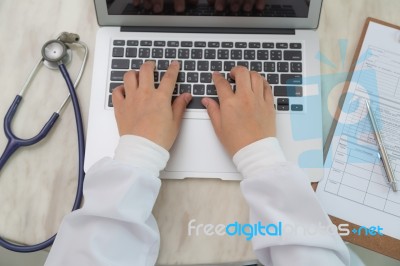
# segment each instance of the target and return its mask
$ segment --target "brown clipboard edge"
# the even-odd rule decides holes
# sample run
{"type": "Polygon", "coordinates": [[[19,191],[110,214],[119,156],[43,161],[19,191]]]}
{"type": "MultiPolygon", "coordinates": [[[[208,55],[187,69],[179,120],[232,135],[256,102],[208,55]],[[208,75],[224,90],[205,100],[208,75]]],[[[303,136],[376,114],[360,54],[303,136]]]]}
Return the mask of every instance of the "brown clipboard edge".
{"type": "MultiPolygon", "coordinates": [[[[341,95],[338,104],[333,121],[324,146],[324,164],[329,150],[330,145],[334,134],[348,90],[359,56],[370,22],[372,22],[396,29],[400,30],[400,27],[396,25],[388,23],[384,21],[370,17],[368,17],[365,22],[363,30],[357,46],[349,72],[341,95]]],[[[342,240],[349,242],[395,259],[400,260],[400,240],[391,237],[386,235],[380,236],[365,236],[351,235],[346,236],[342,236],[342,240]]],[[[332,222],[336,225],[347,223],[350,227],[348,228],[357,228],[360,226],[330,215],[329,216],[332,222]]],[[[313,183],[312,185],[315,191],[316,190],[318,183],[313,183]]]]}

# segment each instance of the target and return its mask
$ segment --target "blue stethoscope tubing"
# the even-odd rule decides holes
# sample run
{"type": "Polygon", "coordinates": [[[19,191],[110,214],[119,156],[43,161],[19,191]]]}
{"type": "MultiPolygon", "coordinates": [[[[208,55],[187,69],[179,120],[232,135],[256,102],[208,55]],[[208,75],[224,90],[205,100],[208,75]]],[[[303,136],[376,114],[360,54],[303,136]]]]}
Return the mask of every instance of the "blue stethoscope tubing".
{"type": "MultiPolygon", "coordinates": [[[[58,67],[67,85],[69,93],[69,96],[63,104],[59,111],[53,113],[50,118],[37,135],[29,139],[23,139],[19,138],[12,132],[11,127],[12,121],[15,114],[22,99],[22,92],[16,96],[13,102],[6,113],[4,120],[4,131],[7,138],[8,142],[4,151],[0,158],[0,171],[11,156],[18,148],[32,145],[37,143],[44,139],[51,130],[56,122],[60,114],[59,113],[69,99],[71,99],[74,111],[77,131],[79,160],[78,163],[78,178],[76,194],[72,210],[73,211],[80,208],[82,197],[83,183],[85,174],[84,169],[85,144],[82,117],[78,99],[75,89],[79,83],[86,64],[88,51],[87,45],[79,41],[73,42],[80,45],[85,49],[85,54],[79,74],[74,84],[71,79],[66,67],[64,63],[58,61],[58,67]]],[[[25,253],[38,251],[46,248],[53,244],[56,234],[50,238],[40,243],[32,245],[19,245],[8,241],[0,237],[0,245],[5,248],[12,251],[25,253]]],[[[39,66],[44,61],[43,57],[31,73],[31,75],[24,87],[26,87],[39,66]]]]}

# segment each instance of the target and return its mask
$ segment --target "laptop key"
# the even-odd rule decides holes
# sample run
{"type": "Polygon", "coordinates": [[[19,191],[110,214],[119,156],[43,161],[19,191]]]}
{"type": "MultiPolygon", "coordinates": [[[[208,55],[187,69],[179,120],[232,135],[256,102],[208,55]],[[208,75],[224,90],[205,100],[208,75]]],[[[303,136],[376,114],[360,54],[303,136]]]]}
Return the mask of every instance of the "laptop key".
{"type": "Polygon", "coordinates": [[[289,70],[289,63],[287,62],[278,62],[277,67],[277,71],[280,72],[288,72],[289,70]]]}
{"type": "Polygon", "coordinates": [[[288,43],[277,43],[276,46],[276,48],[281,49],[287,49],[288,47],[288,43]]]}
{"type": "Polygon", "coordinates": [[[289,97],[302,97],[303,95],[302,87],[300,86],[275,86],[274,89],[274,96],[289,97]]]}
{"type": "Polygon", "coordinates": [[[268,50],[258,50],[257,53],[257,60],[268,60],[268,50]]]}
{"type": "Polygon", "coordinates": [[[208,72],[204,73],[205,72],[201,73],[200,74],[200,83],[211,83],[212,81],[212,74],[208,72]]]}
{"type": "Polygon", "coordinates": [[[230,72],[233,67],[235,67],[235,62],[233,61],[225,61],[224,64],[224,71],[230,72]]]}
{"type": "Polygon", "coordinates": [[[155,58],[163,58],[163,49],[161,48],[153,48],[152,51],[152,57],[155,58]]]}
{"type": "Polygon", "coordinates": [[[300,74],[281,74],[281,84],[297,85],[301,85],[303,80],[302,79],[302,75],[300,74]]]}
{"type": "Polygon", "coordinates": [[[216,48],[220,47],[220,43],[218,42],[208,42],[208,47],[212,48],[216,48]]]}
{"type": "Polygon", "coordinates": [[[272,50],[270,53],[270,59],[273,60],[282,60],[282,51],[278,50],[272,50]]]}
{"type": "Polygon", "coordinates": [[[302,48],[302,44],[300,43],[290,43],[290,49],[301,49],[302,48]]]}
{"type": "Polygon", "coordinates": [[[113,59],[111,64],[111,68],[114,69],[129,69],[130,64],[130,60],[128,59],[113,59]]]}
{"type": "Polygon", "coordinates": [[[206,89],[207,87],[206,93],[207,91],[207,95],[217,95],[217,91],[215,85],[207,85],[206,89]]]}
{"type": "Polygon", "coordinates": [[[290,65],[291,72],[293,72],[297,73],[302,72],[302,63],[300,62],[291,62],[290,65]]]}
{"type": "Polygon", "coordinates": [[[275,48],[275,47],[274,43],[270,42],[266,42],[262,43],[262,48],[271,49],[275,48]]]}
{"type": "Polygon", "coordinates": [[[177,82],[185,82],[185,72],[180,72],[178,73],[177,82]]]}
{"type": "Polygon", "coordinates": [[[140,45],[143,46],[152,46],[152,41],[148,40],[142,40],[141,42],[140,40],[140,45]]]}
{"type": "Polygon", "coordinates": [[[267,82],[270,84],[279,84],[279,75],[277,74],[267,74],[267,82]]]}
{"type": "Polygon", "coordinates": [[[139,58],[149,58],[150,56],[150,48],[139,48],[139,58]]]}
{"type": "Polygon", "coordinates": [[[196,62],[191,60],[189,61],[185,61],[184,64],[184,70],[195,70],[196,66],[196,62]]]}
{"type": "Polygon", "coordinates": [[[191,52],[191,59],[202,59],[202,55],[203,51],[202,49],[192,49],[191,52]]]}
{"type": "Polygon", "coordinates": [[[127,42],[127,46],[138,46],[139,42],[136,40],[128,40],[127,42]]]}
{"type": "Polygon", "coordinates": [[[211,61],[211,71],[221,71],[222,69],[222,61],[211,61]]]}
{"type": "Polygon", "coordinates": [[[246,61],[238,61],[237,64],[237,66],[242,66],[248,69],[249,67],[249,63],[246,61]]]}
{"type": "Polygon", "coordinates": [[[264,72],[275,72],[275,62],[264,62],[264,72]]]}
{"type": "Polygon", "coordinates": [[[254,60],[255,58],[255,50],[244,50],[244,59],[247,60],[254,60]]]}
{"type": "Polygon", "coordinates": [[[217,55],[218,59],[229,59],[229,50],[227,49],[218,49],[217,55]]]}
{"type": "Polygon", "coordinates": [[[236,42],[235,44],[235,48],[247,48],[247,43],[245,42],[236,42]]]}
{"type": "Polygon", "coordinates": [[[291,110],[294,111],[303,111],[303,105],[299,104],[292,104],[291,106],[291,110]]]}
{"type": "Polygon", "coordinates": [[[168,69],[170,62],[169,64],[169,60],[158,60],[157,69],[160,70],[166,70],[168,69]]]}
{"type": "Polygon", "coordinates": [[[136,57],[137,55],[137,48],[126,48],[126,51],[125,56],[128,57],[136,57]]]}
{"type": "Polygon", "coordinates": [[[194,85],[193,86],[193,95],[204,95],[205,91],[205,85],[201,84],[196,84],[194,85]]]}
{"type": "Polygon", "coordinates": [[[179,89],[180,94],[187,93],[191,93],[191,84],[180,84],[179,89]]]}
{"type": "Polygon", "coordinates": [[[207,59],[215,59],[216,57],[216,50],[214,49],[205,49],[204,54],[204,58],[207,59]]]}
{"type": "Polygon", "coordinates": [[[251,62],[250,65],[250,70],[252,71],[261,72],[262,70],[262,63],[260,62],[251,62]]]}
{"type": "Polygon", "coordinates": [[[175,48],[169,48],[165,49],[165,57],[168,58],[176,58],[176,52],[177,52],[175,48]]]}
{"type": "Polygon", "coordinates": [[[277,98],[277,104],[280,105],[289,105],[289,98],[277,98]]]}
{"type": "Polygon", "coordinates": [[[111,94],[113,90],[117,87],[121,85],[123,85],[123,83],[119,83],[111,82],[109,86],[109,91],[111,94]]]}
{"type": "Polygon", "coordinates": [[[114,46],[124,46],[125,44],[125,40],[114,40],[113,43],[114,46]]]}
{"type": "Polygon", "coordinates": [[[278,103],[277,108],[277,110],[282,111],[289,111],[289,105],[279,105],[278,103]]]}
{"type": "Polygon", "coordinates": [[[233,48],[233,42],[222,42],[222,48],[233,48]]]}
{"type": "Polygon", "coordinates": [[[111,71],[111,73],[110,77],[111,81],[123,81],[124,73],[125,75],[126,71],[111,71]]]}
{"type": "Polygon", "coordinates": [[[133,59],[131,63],[131,69],[140,69],[141,65],[143,64],[143,60],[139,59],[133,59]]]}
{"type": "Polygon", "coordinates": [[[200,71],[208,71],[209,69],[209,61],[198,61],[197,64],[197,70],[200,71]]]}
{"type": "Polygon", "coordinates": [[[124,48],[120,47],[117,47],[113,48],[112,56],[115,57],[123,57],[124,55],[124,48]]]}
{"type": "Polygon", "coordinates": [[[242,50],[231,50],[231,59],[234,60],[241,60],[242,58],[242,50]]]}
{"type": "Polygon", "coordinates": [[[194,46],[197,47],[206,47],[206,45],[207,47],[206,42],[200,41],[198,41],[194,43],[194,46]]]}
{"type": "Polygon", "coordinates": [[[179,41],[168,41],[167,44],[168,47],[178,47],[179,45],[179,41]]]}
{"type": "Polygon", "coordinates": [[[190,54],[190,50],[188,49],[178,49],[178,58],[181,59],[188,59],[190,54]]]}
{"type": "Polygon", "coordinates": [[[288,51],[284,51],[284,60],[289,61],[301,61],[302,59],[302,51],[292,50],[286,50],[288,51]]]}
{"type": "Polygon", "coordinates": [[[154,46],[160,47],[164,47],[166,44],[166,42],[164,41],[154,41],[154,46]]]}
{"type": "Polygon", "coordinates": [[[109,95],[108,102],[108,107],[113,107],[112,99],[112,95],[109,95]]]}
{"type": "Polygon", "coordinates": [[[257,42],[250,42],[249,44],[249,48],[261,48],[261,44],[257,42]]]}
{"type": "Polygon", "coordinates": [[[187,75],[187,82],[192,83],[196,83],[198,82],[199,74],[200,73],[194,72],[188,72],[187,75]]]}
{"type": "Polygon", "coordinates": [[[192,47],[193,46],[193,42],[191,41],[181,41],[181,47],[192,47]]]}
{"type": "Polygon", "coordinates": [[[159,81],[158,76],[159,78],[159,72],[155,71],[153,74],[154,78],[154,82],[158,82],[159,81]]]}

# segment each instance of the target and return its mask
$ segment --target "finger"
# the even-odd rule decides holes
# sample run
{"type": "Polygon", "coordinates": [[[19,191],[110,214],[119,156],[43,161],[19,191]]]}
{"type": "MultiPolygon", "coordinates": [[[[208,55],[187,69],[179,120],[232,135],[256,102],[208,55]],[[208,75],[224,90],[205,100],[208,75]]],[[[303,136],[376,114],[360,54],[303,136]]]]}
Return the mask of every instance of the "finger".
{"type": "Polygon", "coordinates": [[[152,8],[152,4],[151,0],[143,0],[143,6],[145,10],[150,10],[152,8]]]}
{"type": "Polygon", "coordinates": [[[252,11],[255,1],[256,0],[244,0],[243,9],[243,11],[248,12],[252,11]]]}
{"type": "Polygon", "coordinates": [[[133,70],[129,71],[124,74],[124,83],[125,93],[129,95],[135,91],[138,87],[138,75],[137,71],[133,70]]]}
{"type": "Polygon", "coordinates": [[[202,99],[202,103],[207,109],[207,111],[213,126],[214,130],[216,133],[218,137],[220,137],[221,127],[221,116],[220,107],[218,103],[214,100],[210,98],[204,98],[202,99]]]}
{"type": "Polygon", "coordinates": [[[248,69],[242,66],[237,66],[232,69],[230,73],[231,77],[234,79],[237,86],[236,93],[240,94],[248,92],[251,92],[251,82],[250,73],[248,69]]]}
{"type": "Polygon", "coordinates": [[[252,71],[250,72],[251,84],[252,84],[251,87],[254,93],[259,99],[263,99],[264,89],[264,80],[259,73],[255,72],[256,71],[252,71]]]}
{"type": "Polygon", "coordinates": [[[176,83],[179,71],[179,63],[176,61],[172,61],[162,79],[160,83],[159,90],[160,91],[164,91],[170,95],[172,96],[173,91],[176,83]]]}
{"type": "Polygon", "coordinates": [[[147,61],[140,67],[139,80],[139,88],[146,89],[154,89],[154,73],[155,65],[154,61],[147,61]]]}
{"type": "Polygon", "coordinates": [[[270,85],[267,81],[267,80],[264,79],[263,81],[264,93],[264,100],[268,103],[273,105],[274,101],[272,91],[272,89],[270,85]]]}
{"type": "Polygon", "coordinates": [[[185,93],[180,95],[173,101],[172,108],[174,122],[177,129],[179,129],[182,119],[188,103],[190,102],[192,98],[191,94],[187,93],[185,93]]]}
{"type": "Polygon", "coordinates": [[[217,12],[221,12],[224,11],[225,5],[225,0],[216,0],[215,3],[215,9],[217,12]]]}
{"type": "Polygon", "coordinates": [[[156,13],[161,13],[163,11],[164,1],[165,0],[153,0],[153,12],[156,13]]]}
{"type": "Polygon", "coordinates": [[[176,12],[181,13],[185,11],[185,0],[174,0],[174,8],[176,12]]]}
{"type": "Polygon", "coordinates": [[[219,73],[218,72],[214,72],[212,77],[217,91],[218,96],[221,102],[223,101],[234,94],[230,85],[226,79],[219,73]]]}
{"type": "Polygon", "coordinates": [[[114,108],[115,111],[119,110],[120,107],[125,98],[125,90],[123,85],[120,85],[113,90],[112,95],[112,101],[114,108]]]}
{"type": "Polygon", "coordinates": [[[241,5],[240,7],[241,3],[240,2],[242,1],[238,0],[231,0],[230,4],[230,8],[231,12],[235,13],[239,12],[241,5]]]}
{"type": "Polygon", "coordinates": [[[263,11],[265,8],[265,4],[266,6],[265,0],[256,0],[256,4],[255,5],[257,10],[259,11],[263,11]]]}

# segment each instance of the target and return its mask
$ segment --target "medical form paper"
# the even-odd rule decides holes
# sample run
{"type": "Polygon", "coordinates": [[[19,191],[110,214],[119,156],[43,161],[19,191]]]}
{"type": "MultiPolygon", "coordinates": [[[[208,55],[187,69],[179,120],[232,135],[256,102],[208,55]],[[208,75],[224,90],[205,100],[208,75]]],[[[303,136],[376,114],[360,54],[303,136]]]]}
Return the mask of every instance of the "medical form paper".
{"type": "Polygon", "coordinates": [[[317,196],[328,214],[361,226],[369,227],[374,226],[383,228],[382,233],[400,240],[400,192],[394,192],[390,189],[382,163],[379,157],[378,150],[370,120],[366,109],[365,100],[370,101],[372,110],[375,115],[389,158],[397,180],[398,187],[400,187],[400,29],[370,21],[356,61],[353,65],[354,69],[332,139],[330,147],[326,157],[324,178],[317,187],[317,196]]]}

